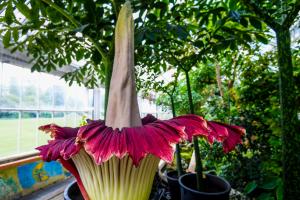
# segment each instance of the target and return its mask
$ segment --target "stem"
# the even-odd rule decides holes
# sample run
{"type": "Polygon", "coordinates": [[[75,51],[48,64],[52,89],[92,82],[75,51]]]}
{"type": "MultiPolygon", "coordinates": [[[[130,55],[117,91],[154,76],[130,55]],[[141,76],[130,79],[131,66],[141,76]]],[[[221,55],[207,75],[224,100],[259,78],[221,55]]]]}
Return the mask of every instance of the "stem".
{"type": "Polygon", "coordinates": [[[220,70],[221,72],[221,67],[219,63],[217,62],[216,66],[215,70],[216,68],[216,78],[217,84],[221,98],[224,103],[224,95],[222,87],[221,75],[220,70]]]}
{"type": "Polygon", "coordinates": [[[300,157],[297,153],[300,148],[299,123],[297,117],[297,110],[295,102],[296,102],[295,87],[293,76],[293,70],[291,50],[291,39],[289,30],[283,27],[276,31],[277,40],[278,56],[278,60],[280,79],[279,83],[280,89],[281,118],[281,130],[282,134],[283,150],[282,158],[283,166],[283,175],[284,195],[284,199],[298,199],[300,195],[299,185],[300,181],[300,167],[300,157]]]}
{"type": "MultiPolygon", "coordinates": [[[[181,151],[180,146],[177,142],[176,147],[176,165],[178,176],[179,178],[182,174],[183,176],[183,169],[181,161],[181,151]]],[[[175,108],[174,99],[172,95],[170,95],[172,110],[173,117],[176,117],[176,113],[175,108]]]]}
{"type": "Polygon", "coordinates": [[[176,117],[175,105],[173,96],[171,95],[169,95],[171,100],[171,104],[172,108],[171,106],[172,110],[172,113],[173,117],[176,117]]]}
{"type": "Polygon", "coordinates": [[[190,84],[189,71],[185,71],[186,78],[187,90],[189,103],[190,111],[191,114],[195,114],[194,109],[193,101],[192,96],[191,88],[190,84]]]}
{"type": "Polygon", "coordinates": [[[87,35],[84,35],[95,47],[102,57],[102,58],[106,58],[107,56],[107,54],[104,49],[101,48],[98,42],[97,42],[91,37],[87,35]]]}
{"type": "Polygon", "coordinates": [[[199,146],[198,142],[198,138],[194,136],[193,138],[193,142],[195,153],[196,169],[195,168],[196,172],[197,186],[197,190],[199,191],[203,191],[204,187],[203,178],[203,170],[201,158],[199,146]]]}
{"type": "MultiPolygon", "coordinates": [[[[201,159],[200,151],[197,137],[193,137],[193,141],[195,153],[196,169],[197,188],[198,191],[203,191],[204,186],[203,181],[203,171],[201,159]]],[[[187,88],[188,95],[190,108],[190,113],[193,114],[194,114],[194,109],[192,95],[191,88],[190,84],[189,71],[185,71],[187,88]]]]}
{"type": "Polygon", "coordinates": [[[72,15],[71,15],[66,11],[50,0],[41,0],[46,3],[56,10],[69,20],[71,23],[75,25],[75,27],[77,27],[81,24],[77,21],[76,22],[76,18],[75,20],[72,15]]]}
{"type": "Polygon", "coordinates": [[[114,0],[112,0],[111,4],[112,3],[113,10],[114,8],[116,19],[118,16],[119,12],[119,8],[120,6],[118,1],[114,0]]]}

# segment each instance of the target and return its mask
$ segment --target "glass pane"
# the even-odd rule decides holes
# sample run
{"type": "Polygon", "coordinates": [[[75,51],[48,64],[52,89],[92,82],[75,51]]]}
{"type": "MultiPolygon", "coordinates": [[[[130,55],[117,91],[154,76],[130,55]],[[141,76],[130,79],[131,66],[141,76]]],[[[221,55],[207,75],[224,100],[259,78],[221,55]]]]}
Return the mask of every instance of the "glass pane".
{"type": "Polygon", "coordinates": [[[27,108],[36,108],[38,104],[37,99],[37,88],[34,83],[34,80],[29,79],[25,79],[24,83],[25,83],[22,88],[22,93],[21,97],[22,101],[21,102],[21,106],[27,108]]]}
{"type": "Polygon", "coordinates": [[[20,87],[20,80],[18,74],[21,74],[23,71],[12,65],[6,64],[2,64],[1,70],[0,85],[1,88],[0,93],[0,107],[5,108],[14,108],[19,107],[20,101],[21,88],[20,87]]]}
{"type": "Polygon", "coordinates": [[[38,106],[38,87],[40,79],[39,78],[39,73],[31,73],[29,69],[23,69],[23,74],[20,74],[19,77],[21,80],[22,85],[21,98],[21,107],[30,108],[37,108],[38,106]]]}
{"type": "Polygon", "coordinates": [[[65,126],[66,120],[65,121],[65,116],[64,112],[54,112],[53,115],[53,122],[58,125],[61,126],[65,126]]]}
{"type": "Polygon", "coordinates": [[[79,122],[77,122],[77,117],[78,117],[76,113],[74,112],[66,112],[65,119],[66,117],[66,126],[71,127],[75,127],[79,125],[79,122]]]}
{"type": "Polygon", "coordinates": [[[0,148],[0,157],[7,156],[17,153],[17,139],[19,128],[19,116],[18,112],[0,112],[0,139],[1,143],[0,148]]]}
{"type": "MultiPolygon", "coordinates": [[[[52,113],[50,112],[41,112],[40,114],[39,112],[38,121],[38,126],[46,125],[52,123],[53,123],[52,113]]],[[[48,143],[46,142],[50,139],[50,135],[45,133],[46,132],[38,131],[37,137],[38,145],[42,145],[48,143]]]]}
{"type": "Polygon", "coordinates": [[[93,107],[94,105],[92,104],[94,104],[93,100],[95,99],[93,97],[94,93],[92,89],[89,89],[88,92],[88,107],[93,107]]]}
{"type": "Polygon", "coordinates": [[[63,87],[59,85],[55,85],[54,88],[54,107],[57,109],[63,109],[65,106],[65,88],[63,88],[63,87]]]}
{"type": "Polygon", "coordinates": [[[35,147],[36,147],[38,142],[37,140],[38,126],[37,113],[35,112],[22,112],[21,117],[22,115],[21,122],[21,127],[20,146],[20,153],[35,151],[35,147]]]}
{"type": "Polygon", "coordinates": [[[51,109],[53,106],[53,76],[41,73],[40,74],[40,80],[42,80],[43,81],[39,81],[39,107],[43,109],[51,109]]]}

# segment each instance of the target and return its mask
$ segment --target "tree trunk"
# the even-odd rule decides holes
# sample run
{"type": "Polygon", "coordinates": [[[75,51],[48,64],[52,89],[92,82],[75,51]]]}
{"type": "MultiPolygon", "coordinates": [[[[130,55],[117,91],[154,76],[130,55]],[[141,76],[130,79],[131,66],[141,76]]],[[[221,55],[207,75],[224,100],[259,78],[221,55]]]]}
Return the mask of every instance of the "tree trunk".
{"type": "Polygon", "coordinates": [[[287,200],[294,199],[298,199],[300,195],[300,157],[298,152],[300,148],[300,141],[299,122],[297,118],[297,113],[295,101],[296,101],[294,80],[293,77],[293,70],[291,50],[291,41],[289,29],[281,28],[276,31],[277,40],[278,56],[278,61],[280,78],[279,82],[280,90],[281,118],[281,130],[282,134],[283,154],[282,156],[283,168],[284,199],[287,200]]]}

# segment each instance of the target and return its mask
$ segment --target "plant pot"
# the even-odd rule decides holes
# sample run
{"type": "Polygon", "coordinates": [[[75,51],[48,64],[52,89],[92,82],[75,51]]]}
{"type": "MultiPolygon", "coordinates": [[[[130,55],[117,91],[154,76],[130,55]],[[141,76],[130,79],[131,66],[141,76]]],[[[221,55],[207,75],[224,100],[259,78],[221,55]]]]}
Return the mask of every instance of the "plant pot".
{"type": "Polygon", "coordinates": [[[64,192],[64,199],[67,200],[84,200],[84,198],[82,196],[79,188],[76,181],[75,181],[71,183],[70,183],[67,187],[64,192]]]}
{"type": "Polygon", "coordinates": [[[172,200],[181,200],[180,187],[178,177],[178,172],[176,171],[168,171],[166,175],[168,183],[168,187],[171,195],[172,200]]]}
{"type": "Polygon", "coordinates": [[[220,177],[214,175],[208,174],[206,174],[206,179],[204,179],[204,191],[198,191],[196,188],[196,174],[185,174],[179,178],[179,182],[181,190],[181,200],[229,200],[229,195],[231,188],[230,184],[224,179],[220,177]]]}

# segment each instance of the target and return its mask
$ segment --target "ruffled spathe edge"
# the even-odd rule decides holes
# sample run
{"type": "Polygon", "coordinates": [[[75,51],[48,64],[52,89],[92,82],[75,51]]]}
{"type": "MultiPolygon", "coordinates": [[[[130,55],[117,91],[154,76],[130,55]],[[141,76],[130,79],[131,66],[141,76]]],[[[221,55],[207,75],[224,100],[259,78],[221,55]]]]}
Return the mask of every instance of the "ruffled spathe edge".
{"type": "Polygon", "coordinates": [[[187,115],[178,117],[168,120],[157,120],[153,116],[149,115],[143,119],[144,125],[139,127],[127,127],[120,129],[113,129],[102,124],[98,123],[91,124],[80,128],[77,137],[77,142],[82,144],[88,154],[92,156],[97,165],[107,161],[113,156],[120,158],[124,157],[127,153],[132,158],[134,166],[138,166],[139,162],[148,154],[151,154],[169,163],[172,163],[174,150],[171,145],[186,139],[191,139],[193,135],[200,135],[208,137],[207,125],[205,120],[201,117],[194,115],[187,115]]]}
{"type": "Polygon", "coordinates": [[[209,143],[217,142],[223,142],[223,148],[225,152],[231,151],[237,144],[241,142],[241,137],[244,133],[244,129],[240,127],[214,122],[207,121],[196,115],[187,115],[181,116],[168,120],[158,120],[150,114],[142,119],[143,126],[137,127],[125,127],[120,130],[105,126],[104,120],[89,121],[87,125],[77,128],[60,127],[52,124],[44,126],[43,130],[50,132],[54,139],[49,141],[48,144],[37,148],[45,161],[55,160],[61,157],[66,160],[78,153],[81,148],[84,148],[87,153],[93,158],[96,164],[100,164],[107,161],[113,156],[121,158],[128,154],[136,167],[139,163],[147,154],[151,154],[169,163],[172,162],[174,150],[171,145],[187,139],[191,140],[193,136],[201,136],[206,138],[209,143]]]}

